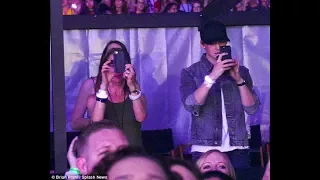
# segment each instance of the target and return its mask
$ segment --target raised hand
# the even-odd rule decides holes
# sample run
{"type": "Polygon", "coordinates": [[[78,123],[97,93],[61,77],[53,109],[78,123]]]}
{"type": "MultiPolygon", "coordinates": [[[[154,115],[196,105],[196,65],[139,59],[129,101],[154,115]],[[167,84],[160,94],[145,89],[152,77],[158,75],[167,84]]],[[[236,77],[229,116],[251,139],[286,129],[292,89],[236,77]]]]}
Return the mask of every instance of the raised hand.
{"type": "Polygon", "coordinates": [[[110,66],[111,61],[107,62],[104,63],[101,69],[102,81],[100,87],[101,90],[107,90],[107,88],[110,82],[114,76],[115,75],[114,70],[114,69],[111,64],[110,66]]]}
{"type": "Polygon", "coordinates": [[[234,62],[236,63],[230,70],[230,75],[238,84],[243,82],[243,80],[240,75],[239,70],[240,65],[239,61],[236,60],[236,58],[234,58],[234,62]]]}
{"type": "Polygon", "coordinates": [[[136,86],[135,88],[136,84],[136,74],[132,64],[126,64],[125,67],[125,72],[123,73],[123,77],[126,79],[127,83],[128,87],[129,85],[130,90],[135,90],[136,86]]]}
{"type": "Polygon", "coordinates": [[[226,70],[230,70],[232,67],[236,65],[236,61],[235,63],[234,60],[230,59],[227,59],[222,61],[222,56],[227,55],[227,53],[220,53],[222,54],[218,55],[218,58],[215,65],[214,66],[214,67],[209,75],[210,78],[214,80],[218,79],[226,70]]]}
{"type": "Polygon", "coordinates": [[[75,137],[70,144],[67,155],[67,159],[69,164],[71,168],[75,168],[77,167],[76,164],[76,159],[77,159],[75,155],[75,152],[73,151],[74,149],[74,145],[75,143],[78,139],[78,137],[75,137]]]}

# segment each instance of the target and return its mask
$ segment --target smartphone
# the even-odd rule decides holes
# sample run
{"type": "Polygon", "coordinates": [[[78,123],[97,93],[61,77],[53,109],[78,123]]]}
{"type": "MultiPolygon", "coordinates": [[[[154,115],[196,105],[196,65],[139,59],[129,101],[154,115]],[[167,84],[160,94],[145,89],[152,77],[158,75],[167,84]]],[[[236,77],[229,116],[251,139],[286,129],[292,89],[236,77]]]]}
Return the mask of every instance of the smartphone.
{"type": "Polygon", "coordinates": [[[229,53],[226,55],[222,56],[222,60],[221,58],[222,61],[228,59],[232,59],[231,51],[231,47],[229,46],[221,46],[220,49],[220,53],[229,53]]]}
{"type": "MultiPolygon", "coordinates": [[[[229,53],[226,55],[222,56],[222,60],[221,58],[222,61],[228,59],[232,59],[231,52],[231,47],[229,46],[221,46],[220,49],[220,53],[229,53]]],[[[225,75],[229,75],[229,71],[231,70],[227,70],[222,74],[225,75]]],[[[226,64],[228,64],[227,62],[226,64]]]]}
{"type": "Polygon", "coordinates": [[[114,55],[113,63],[114,61],[115,71],[117,73],[123,73],[125,70],[125,64],[126,64],[124,52],[123,50],[116,50],[115,52],[114,50],[113,57],[114,55]]]}

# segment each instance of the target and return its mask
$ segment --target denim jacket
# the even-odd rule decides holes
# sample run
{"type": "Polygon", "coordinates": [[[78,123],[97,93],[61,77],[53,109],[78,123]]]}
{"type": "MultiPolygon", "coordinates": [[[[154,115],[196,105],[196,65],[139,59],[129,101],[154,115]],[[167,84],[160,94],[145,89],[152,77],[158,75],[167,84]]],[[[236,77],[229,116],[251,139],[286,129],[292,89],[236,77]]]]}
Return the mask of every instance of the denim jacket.
{"type": "Polygon", "coordinates": [[[221,146],[222,140],[222,115],[221,92],[221,88],[223,91],[225,107],[231,146],[248,146],[248,134],[246,128],[244,111],[248,114],[253,114],[258,110],[260,103],[259,99],[253,89],[253,83],[248,69],[244,66],[240,66],[239,71],[241,76],[245,81],[247,86],[254,96],[255,102],[252,106],[247,107],[242,105],[240,93],[239,89],[234,79],[228,75],[223,75],[219,77],[209,91],[206,101],[202,104],[197,103],[194,97],[194,93],[197,88],[199,88],[204,81],[204,77],[212,71],[213,66],[206,57],[204,53],[200,61],[181,71],[180,94],[182,102],[186,110],[192,113],[191,134],[191,143],[195,145],[214,146],[221,146]]]}

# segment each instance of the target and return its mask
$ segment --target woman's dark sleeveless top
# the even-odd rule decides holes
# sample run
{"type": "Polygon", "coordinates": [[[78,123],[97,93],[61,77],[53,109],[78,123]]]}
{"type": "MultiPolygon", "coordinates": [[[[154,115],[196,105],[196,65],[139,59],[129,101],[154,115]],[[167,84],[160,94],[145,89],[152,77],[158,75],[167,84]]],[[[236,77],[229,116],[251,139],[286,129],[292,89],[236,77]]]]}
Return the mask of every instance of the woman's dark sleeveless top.
{"type": "Polygon", "coordinates": [[[117,103],[113,103],[108,100],[106,104],[106,110],[104,116],[104,118],[110,120],[119,125],[119,127],[123,130],[127,137],[130,145],[138,146],[142,148],[143,148],[142,140],[141,135],[141,123],[137,121],[136,121],[133,109],[133,104],[132,100],[128,97],[127,97],[124,102],[117,103]]]}

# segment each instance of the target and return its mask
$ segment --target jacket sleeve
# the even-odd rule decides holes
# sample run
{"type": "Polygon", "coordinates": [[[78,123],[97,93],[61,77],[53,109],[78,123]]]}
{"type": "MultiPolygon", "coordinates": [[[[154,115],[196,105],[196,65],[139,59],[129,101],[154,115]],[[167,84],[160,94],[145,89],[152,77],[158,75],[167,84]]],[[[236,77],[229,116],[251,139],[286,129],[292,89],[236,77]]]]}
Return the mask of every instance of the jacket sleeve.
{"type": "Polygon", "coordinates": [[[254,104],[251,106],[243,106],[245,112],[250,115],[255,114],[259,108],[260,104],[260,101],[258,96],[254,90],[253,87],[253,82],[250,74],[248,69],[244,67],[244,73],[243,77],[246,82],[246,85],[249,89],[253,95],[254,99],[254,104]]]}
{"type": "Polygon", "coordinates": [[[190,112],[195,116],[199,116],[201,105],[203,105],[204,104],[199,104],[195,99],[194,94],[197,88],[196,84],[193,78],[193,77],[188,70],[189,69],[184,69],[181,71],[180,84],[180,92],[181,100],[183,104],[185,109],[190,112]]]}

